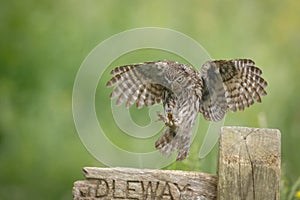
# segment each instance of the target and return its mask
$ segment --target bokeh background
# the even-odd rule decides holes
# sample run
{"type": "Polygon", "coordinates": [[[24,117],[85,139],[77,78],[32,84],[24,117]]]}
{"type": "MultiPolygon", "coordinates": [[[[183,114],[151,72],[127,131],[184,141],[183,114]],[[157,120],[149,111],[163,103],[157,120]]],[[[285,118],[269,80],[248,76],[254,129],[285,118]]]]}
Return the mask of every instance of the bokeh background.
{"type": "MultiPolygon", "coordinates": [[[[299,104],[300,94],[300,82],[299,78],[300,68],[299,54],[300,36],[300,1],[291,0],[239,1],[235,0],[223,1],[140,1],[102,0],[72,1],[68,0],[58,1],[11,0],[1,2],[0,11],[0,163],[0,199],[33,199],[72,199],[71,189],[75,180],[82,179],[81,170],[82,166],[104,166],[91,156],[82,144],[77,134],[72,117],[72,90],[75,77],[80,65],[89,52],[99,43],[112,35],[131,28],[151,26],[169,28],[185,33],[201,44],[214,59],[251,58],[263,69],[263,74],[269,84],[267,91],[269,96],[263,97],[263,104],[256,104],[244,112],[228,113],[225,125],[278,128],[282,134],[282,184],[281,191],[282,199],[296,199],[295,194],[299,190],[300,162],[299,152],[300,148],[300,108],[299,104]]],[[[201,142],[194,142],[190,157],[183,162],[172,164],[168,169],[203,171],[216,174],[216,147],[206,159],[199,161],[197,155],[201,142]]],[[[113,64],[125,64],[146,59],[178,58],[165,52],[147,50],[122,57],[113,64]]],[[[111,136],[117,141],[120,134],[111,121],[111,136]]],[[[97,97],[105,99],[110,90],[100,90],[97,97]]],[[[109,76],[105,76],[99,84],[105,83],[109,76]]],[[[201,141],[201,132],[195,141],[201,141]]],[[[144,116],[145,110],[141,110],[140,116],[144,116]]],[[[136,144],[123,144],[123,146],[132,146],[136,144]]],[[[200,123],[207,123],[200,117],[200,123]]]]}

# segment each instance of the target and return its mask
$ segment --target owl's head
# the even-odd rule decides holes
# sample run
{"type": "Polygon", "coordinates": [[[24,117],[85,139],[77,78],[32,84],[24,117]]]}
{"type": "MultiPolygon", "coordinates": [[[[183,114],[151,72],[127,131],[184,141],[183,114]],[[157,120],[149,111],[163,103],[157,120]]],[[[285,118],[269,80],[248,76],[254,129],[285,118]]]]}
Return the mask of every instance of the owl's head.
{"type": "Polygon", "coordinates": [[[185,65],[175,65],[177,66],[172,66],[172,67],[166,74],[165,78],[167,83],[167,87],[175,93],[177,92],[181,92],[184,89],[186,89],[188,82],[187,80],[189,76],[188,71],[187,73],[185,65]]]}

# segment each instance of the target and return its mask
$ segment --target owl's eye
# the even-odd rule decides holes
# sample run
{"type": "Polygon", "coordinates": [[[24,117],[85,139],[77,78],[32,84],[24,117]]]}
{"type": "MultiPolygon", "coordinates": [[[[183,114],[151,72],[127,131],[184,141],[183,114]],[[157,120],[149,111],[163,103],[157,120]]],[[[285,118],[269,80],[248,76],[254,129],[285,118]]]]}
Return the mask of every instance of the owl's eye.
{"type": "Polygon", "coordinates": [[[181,77],[177,78],[177,82],[179,83],[183,81],[183,76],[179,76],[181,77]]]}

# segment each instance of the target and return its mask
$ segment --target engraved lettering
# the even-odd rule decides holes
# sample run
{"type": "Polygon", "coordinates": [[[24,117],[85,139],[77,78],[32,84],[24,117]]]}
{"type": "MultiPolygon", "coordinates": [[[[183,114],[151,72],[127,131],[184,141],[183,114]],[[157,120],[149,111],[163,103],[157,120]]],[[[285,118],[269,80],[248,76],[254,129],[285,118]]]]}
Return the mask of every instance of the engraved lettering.
{"type": "Polygon", "coordinates": [[[194,191],[189,187],[192,185],[188,184],[183,186],[183,188],[179,188],[181,187],[176,183],[174,183],[174,184],[179,191],[180,193],[180,197],[181,199],[185,199],[192,196],[194,191]]]}
{"type": "Polygon", "coordinates": [[[109,192],[109,187],[108,182],[104,179],[99,179],[99,182],[96,189],[96,193],[95,197],[104,197],[108,196],[109,192]]]}
{"type": "Polygon", "coordinates": [[[146,200],[148,197],[149,192],[148,192],[150,188],[150,195],[149,195],[151,199],[151,200],[155,198],[155,197],[159,195],[157,195],[157,190],[159,186],[160,181],[159,183],[157,180],[155,188],[153,188],[152,183],[151,181],[146,182],[147,186],[146,184],[146,189],[145,189],[143,180],[141,183],[143,194],[143,200],[146,200]]]}
{"type": "Polygon", "coordinates": [[[137,188],[139,188],[141,186],[140,181],[134,180],[129,180],[125,183],[127,183],[126,186],[126,198],[130,199],[139,200],[138,196],[139,197],[138,193],[137,188]],[[136,197],[137,195],[138,197],[136,197]]]}
{"type": "Polygon", "coordinates": [[[168,197],[172,200],[174,200],[173,195],[172,197],[170,186],[168,182],[166,182],[161,194],[161,197],[168,197]]]}
{"type": "Polygon", "coordinates": [[[189,184],[183,186],[183,188],[179,188],[181,187],[176,183],[173,183],[179,191],[180,193],[184,191],[192,191],[192,189],[188,187],[192,186],[189,184]]]}
{"type": "Polygon", "coordinates": [[[194,192],[190,184],[183,185],[179,183],[174,183],[166,181],[143,181],[141,180],[107,179],[100,178],[98,179],[91,180],[91,183],[84,187],[79,187],[80,196],[84,198],[91,197],[94,199],[114,199],[119,200],[123,199],[134,200],[154,200],[167,199],[171,200],[180,199],[190,199],[194,197],[194,192]]]}
{"type": "Polygon", "coordinates": [[[80,194],[80,196],[83,197],[87,197],[89,192],[89,187],[81,187],[79,188],[80,194]]]}

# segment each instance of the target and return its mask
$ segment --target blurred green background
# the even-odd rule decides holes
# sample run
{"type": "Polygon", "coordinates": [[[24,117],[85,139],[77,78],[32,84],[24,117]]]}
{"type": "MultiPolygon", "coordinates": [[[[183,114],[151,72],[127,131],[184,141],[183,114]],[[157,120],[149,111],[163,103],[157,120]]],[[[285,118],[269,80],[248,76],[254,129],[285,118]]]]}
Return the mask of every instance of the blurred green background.
{"type": "MultiPolygon", "coordinates": [[[[300,108],[299,104],[300,94],[300,82],[299,78],[300,68],[299,54],[300,36],[300,1],[291,0],[281,1],[268,0],[262,1],[170,1],[123,1],[119,0],[85,1],[52,1],[48,0],[40,1],[28,0],[20,1],[1,1],[0,12],[0,159],[0,199],[46,199],[72,199],[71,189],[75,180],[82,179],[81,170],[82,166],[104,166],[88,153],[78,137],[72,118],[72,90],[75,77],[80,65],[89,52],[99,43],[112,35],[131,28],[150,26],[170,28],[184,33],[201,43],[214,59],[251,58],[263,69],[263,75],[269,83],[267,90],[269,96],[263,97],[263,104],[257,104],[243,112],[229,113],[226,119],[226,125],[278,128],[282,133],[282,199],[292,199],[300,186],[295,183],[300,175],[300,159],[299,155],[300,135],[300,108]]],[[[185,161],[171,165],[168,169],[194,170],[215,173],[216,163],[216,147],[208,157],[201,161],[196,157],[201,143],[194,142],[190,157],[185,161]]],[[[115,64],[126,64],[152,58],[156,60],[173,56],[162,52],[150,52],[150,58],[145,50],[142,56],[138,53],[132,56],[120,58],[115,64]]],[[[98,91],[98,98],[107,99],[110,89],[102,93],[98,91]]],[[[110,125],[112,136],[117,130],[113,121],[110,125]]],[[[204,127],[208,124],[201,117],[200,122],[204,127]]],[[[198,134],[196,142],[204,135],[198,134]]],[[[108,80],[101,80],[100,85],[108,80]]],[[[141,115],[146,112],[142,110],[141,115]]]]}

